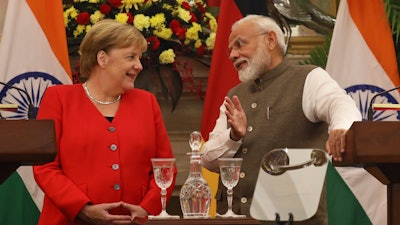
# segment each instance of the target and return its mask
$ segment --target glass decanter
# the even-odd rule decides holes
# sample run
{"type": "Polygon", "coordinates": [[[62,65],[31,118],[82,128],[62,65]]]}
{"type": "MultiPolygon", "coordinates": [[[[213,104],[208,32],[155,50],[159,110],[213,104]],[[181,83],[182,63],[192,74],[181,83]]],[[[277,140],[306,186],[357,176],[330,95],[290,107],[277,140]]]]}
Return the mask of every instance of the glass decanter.
{"type": "Polygon", "coordinates": [[[190,134],[189,144],[191,148],[192,152],[187,154],[190,156],[190,168],[189,175],[187,179],[183,185],[180,191],[180,203],[183,214],[183,218],[189,219],[192,218],[208,218],[212,195],[211,190],[208,184],[204,179],[202,175],[201,156],[199,151],[202,140],[200,132],[195,131],[190,134]]]}

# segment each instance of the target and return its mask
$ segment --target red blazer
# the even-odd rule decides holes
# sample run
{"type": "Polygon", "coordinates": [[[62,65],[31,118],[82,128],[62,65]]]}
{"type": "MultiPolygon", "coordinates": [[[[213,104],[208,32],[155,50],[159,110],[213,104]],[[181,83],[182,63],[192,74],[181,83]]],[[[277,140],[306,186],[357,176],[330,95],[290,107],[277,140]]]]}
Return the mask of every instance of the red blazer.
{"type": "MultiPolygon", "coordinates": [[[[54,119],[55,123],[58,148],[58,153],[54,161],[41,166],[34,166],[34,175],[37,182],[45,194],[44,205],[38,224],[85,224],[75,219],[81,208],[89,202],[93,204],[117,202],[122,201],[141,206],[151,214],[156,216],[161,210],[160,190],[156,185],[152,172],[151,158],[174,157],[163,121],[159,106],[154,95],[143,90],[135,89],[122,95],[119,108],[112,122],[108,121],[97,109],[87,97],[81,84],[61,85],[49,87],[43,96],[38,114],[38,119],[54,119]]],[[[130,214],[127,210],[120,208],[110,212],[114,214],[130,214]]],[[[168,197],[170,197],[175,183],[175,179],[168,191],[168,197]]]]}

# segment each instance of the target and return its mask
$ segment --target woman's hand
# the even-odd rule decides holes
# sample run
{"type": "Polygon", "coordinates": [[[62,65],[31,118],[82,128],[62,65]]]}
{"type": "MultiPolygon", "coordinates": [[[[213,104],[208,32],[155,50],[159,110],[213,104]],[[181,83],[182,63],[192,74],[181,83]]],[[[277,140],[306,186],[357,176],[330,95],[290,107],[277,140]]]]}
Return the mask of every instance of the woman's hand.
{"type": "Polygon", "coordinates": [[[102,225],[126,224],[133,224],[132,221],[132,217],[128,215],[114,215],[109,213],[109,210],[122,206],[124,204],[121,202],[118,202],[114,203],[105,203],[93,205],[88,205],[90,204],[85,205],[81,210],[78,216],[80,219],[91,224],[102,225]]]}
{"type": "Polygon", "coordinates": [[[148,218],[148,212],[142,208],[143,207],[137,205],[133,205],[128,203],[123,202],[122,205],[124,208],[128,209],[131,213],[131,221],[134,223],[139,224],[143,224],[147,222],[148,218]]]}

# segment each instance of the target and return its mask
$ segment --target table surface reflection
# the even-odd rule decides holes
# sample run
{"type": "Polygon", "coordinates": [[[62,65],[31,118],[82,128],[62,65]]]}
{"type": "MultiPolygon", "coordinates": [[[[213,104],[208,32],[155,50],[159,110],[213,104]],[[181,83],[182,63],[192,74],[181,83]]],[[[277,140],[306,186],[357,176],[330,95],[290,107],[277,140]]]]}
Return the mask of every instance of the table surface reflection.
{"type": "Polygon", "coordinates": [[[148,225],[260,225],[260,222],[252,218],[232,219],[234,218],[221,218],[199,219],[186,219],[180,218],[182,219],[174,219],[150,220],[145,224],[148,225]]]}

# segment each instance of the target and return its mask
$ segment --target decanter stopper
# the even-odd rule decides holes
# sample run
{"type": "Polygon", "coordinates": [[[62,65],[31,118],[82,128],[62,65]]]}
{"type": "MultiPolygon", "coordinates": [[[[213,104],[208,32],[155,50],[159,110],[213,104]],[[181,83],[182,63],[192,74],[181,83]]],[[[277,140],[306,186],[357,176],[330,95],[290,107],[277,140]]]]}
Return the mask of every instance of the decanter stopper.
{"type": "Polygon", "coordinates": [[[190,156],[190,168],[189,175],[187,179],[183,185],[180,191],[180,203],[184,218],[209,218],[209,210],[211,202],[211,196],[212,198],[211,190],[208,184],[202,176],[201,156],[200,151],[200,147],[202,142],[202,138],[200,132],[195,131],[190,134],[189,143],[192,150],[188,155],[190,156]]]}
{"type": "Polygon", "coordinates": [[[198,151],[200,150],[200,146],[202,141],[202,137],[200,132],[196,131],[194,131],[190,134],[189,143],[189,144],[193,153],[193,151],[198,151]]]}

